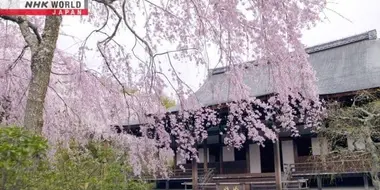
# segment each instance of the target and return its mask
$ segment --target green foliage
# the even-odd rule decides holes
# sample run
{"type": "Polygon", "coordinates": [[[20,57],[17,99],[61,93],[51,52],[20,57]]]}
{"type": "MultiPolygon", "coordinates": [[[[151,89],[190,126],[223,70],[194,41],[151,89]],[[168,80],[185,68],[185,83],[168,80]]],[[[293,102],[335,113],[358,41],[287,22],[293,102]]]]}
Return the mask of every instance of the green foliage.
{"type": "Polygon", "coordinates": [[[45,157],[45,154],[48,146],[46,140],[39,136],[31,133],[22,129],[18,127],[0,127],[0,168],[1,172],[0,174],[1,180],[0,185],[0,189],[4,190],[9,189],[26,189],[29,178],[29,176],[34,176],[35,171],[39,170],[42,165],[40,159],[45,157]]]}
{"type": "Polygon", "coordinates": [[[172,107],[176,105],[176,102],[168,97],[164,96],[162,97],[161,98],[161,104],[167,109],[172,107]]]}
{"type": "Polygon", "coordinates": [[[1,171],[0,180],[0,189],[3,190],[97,190],[141,190],[152,189],[151,185],[132,177],[131,167],[127,164],[127,155],[118,152],[106,143],[91,143],[84,147],[72,142],[69,148],[57,148],[53,161],[49,162],[46,156],[46,152],[48,148],[46,140],[39,136],[29,133],[21,128],[13,127],[7,127],[5,128],[0,128],[0,167],[1,171]]]}
{"type": "Polygon", "coordinates": [[[46,140],[41,137],[25,131],[18,127],[4,127],[0,129],[0,168],[4,168],[8,170],[14,167],[17,165],[25,167],[31,166],[33,163],[33,158],[44,155],[44,154],[47,149],[47,144],[46,140]]]}
{"type": "Polygon", "coordinates": [[[131,169],[126,162],[127,155],[119,154],[106,144],[102,143],[91,143],[86,147],[81,147],[72,142],[70,149],[59,149],[56,155],[55,174],[49,176],[54,180],[53,186],[48,186],[44,189],[48,190],[53,188],[57,190],[75,189],[82,190],[140,190],[151,189],[150,185],[138,180],[131,178],[131,169]]]}

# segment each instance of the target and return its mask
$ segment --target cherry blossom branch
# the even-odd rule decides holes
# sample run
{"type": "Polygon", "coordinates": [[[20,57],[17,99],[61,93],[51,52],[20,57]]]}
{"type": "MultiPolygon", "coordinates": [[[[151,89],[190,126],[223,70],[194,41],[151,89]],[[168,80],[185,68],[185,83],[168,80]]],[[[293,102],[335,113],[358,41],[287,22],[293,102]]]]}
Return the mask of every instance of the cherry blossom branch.
{"type": "Polygon", "coordinates": [[[22,59],[23,56],[26,50],[29,46],[30,45],[28,45],[24,46],[24,47],[19,55],[19,57],[18,55],[14,62],[15,63],[22,59]]]}
{"type": "Polygon", "coordinates": [[[175,53],[180,52],[192,50],[198,50],[195,48],[188,48],[184,49],[174,50],[158,53],[154,54],[153,58],[155,58],[157,56],[163,55],[171,53],[175,53]]]}
{"type": "Polygon", "coordinates": [[[25,45],[21,52],[13,62],[13,64],[9,65],[8,69],[4,72],[7,73],[13,69],[15,66],[16,68],[17,63],[22,59],[26,50],[29,46],[30,45],[26,45],[26,47],[25,45]]]}
{"type": "MultiPolygon", "coordinates": [[[[155,72],[163,76],[164,76],[164,77],[172,88],[177,95],[177,97],[181,97],[179,93],[178,93],[176,89],[169,79],[164,73],[157,71],[155,72]]],[[[180,101],[181,107],[183,107],[183,103],[184,102],[180,101]]]]}
{"type": "Polygon", "coordinates": [[[110,71],[112,75],[118,83],[122,88],[124,96],[125,96],[125,94],[129,95],[130,96],[134,95],[127,92],[123,84],[111,68],[110,64],[107,59],[104,53],[101,49],[100,44],[101,46],[101,42],[98,42],[97,46],[100,53],[103,58],[106,65],[109,71],[110,71]]]}
{"type": "MultiPolygon", "coordinates": [[[[48,85],[49,89],[51,89],[62,102],[64,105],[66,109],[70,109],[74,115],[75,115],[79,118],[78,119],[81,117],[77,114],[76,114],[75,110],[69,106],[60,94],[50,85],[48,85]]],[[[12,76],[28,81],[30,80],[27,78],[22,77],[14,74],[12,74],[12,76]]],[[[25,90],[24,96],[26,95],[27,87],[25,90]]],[[[21,98],[20,101],[21,103],[21,98]]]]}
{"type": "MultiPolygon", "coordinates": [[[[96,29],[91,32],[90,33],[85,39],[82,44],[80,49],[82,53],[81,52],[80,56],[81,61],[83,61],[83,57],[85,54],[85,52],[84,51],[88,40],[94,32],[95,33],[100,32],[101,30],[105,28],[108,23],[109,15],[109,10],[106,8],[106,19],[102,26],[100,28],[96,29]]],[[[103,6],[107,7],[105,5],[103,6]]]]}
{"type": "MultiPolygon", "coordinates": [[[[143,0],[146,2],[147,2],[157,8],[163,11],[164,12],[165,12],[174,17],[178,19],[179,19],[176,15],[172,13],[165,8],[165,9],[160,6],[159,6],[148,0],[143,0]]],[[[170,1],[166,2],[169,3],[169,2],[170,1]]]]}
{"type": "MultiPolygon", "coordinates": [[[[176,76],[178,81],[185,85],[187,88],[193,92],[194,95],[196,93],[191,89],[189,85],[188,85],[180,78],[173,65],[171,61],[171,59],[169,53],[166,54],[170,65],[173,70],[173,71],[176,76]]],[[[198,101],[199,102],[200,102],[197,96],[195,96],[198,101]]]]}
{"type": "Polygon", "coordinates": [[[17,23],[20,27],[20,28],[22,27],[24,37],[28,44],[31,45],[30,43],[33,43],[34,41],[33,39],[29,39],[30,32],[28,32],[28,30],[24,27],[29,27],[33,32],[39,43],[40,43],[42,39],[40,34],[39,34],[37,26],[36,26],[32,23],[29,21],[28,21],[26,17],[16,16],[0,16],[0,18],[4,18],[2,19],[7,20],[17,23]]]}
{"type": "Polygon", "coordinates": [[[109,4],[105,4],[105,6],[110,8],[118,18],[117,23],[112,34],[108,37],[102,41],[100,42],[106,44],[110,41],[110,40],[114,38],[117,32],[122,20],[122,17],[118,12],[113,6],[109,4]]]}
{"type": "Polygon", "coordinates": [[[102,74],[97,71],[92,69],[87,69],[87,70],[75,72],[69,73],[60,73],[53,71],[51,71],[51,74],[65,76],[73,75],[78,74],[82,72],[88,73],[94,76],[96,76],[91,73],[92,72],[94,72],[98,74],[102,74]]]}
{"type": "Polygon", "coordinates": [[[122,8],[123,18],[124,23],[132,34],[143,43],[146,47],[148,51],[148,53],[150,57],[149,67],[151,68],[151,75],[152,73],[150,89],[152,88],[154,79],[154,71],[155,66],[153,56],[153,52],[150,46],[147,41],[146,41],[136,33],[136,31],[128,24],[127,20],[125,7],[126,3],[126,0],[124,0],[122,4],[122,8]]]}
{"type": "Polygon", "coordinates": [[[73,108],[70,107],[72,106],[69,106],[60,94],[50,85],[48,85],[48,86],[56,95],[63,103],[66,108],[66,109],[70,109],[74,115],[79,119],[77,120],[80,120],[80,116],[77,114],[73,108]]]}
{"type": "Polygon", "coordinates": [[[142,63],[145,63],[141,58],[137,56],[134,50],[136,48],[137,42],[138,40],[136,36],[135,37],[135,41],[133,46],[131,50],[133,54],[135,57],[136,58],[142,63]]]}
{"type": "MultiPolygon", "coordinates": [[[[23,91],[22,95],[21,96],[18,101],[17,106],[18,107],[20,106],[24,97],[26,97],[26,94],[28,90],[27,86],[23,91]]],[[[19,85],[18,82],[15,82],[12,77],[10,77],[10,83],[14,85],[15,86],[19,85]]],[[[12,74],[11,74],[11,76],[14,76],[17,78],[21,78],[16,75],[12,74]]]]}
{"type": "MultiPolygon", "coordinates": [[[[126,15],[125,10],[126,1],[123,1],[122,9],[123,13],[123,16],[121,16],[118,12],[109,2],[97,0],[96,2],[99,2],[104,4],[104,5],[112,10],[118,18],[118,20],[114,30],[112,34],[102,41],[99,43],[102,43],[107,44],[110,40],[114,38],[122,20],[124,20],[124,23],[132,34],[144,44],[148,50],[148,54],[150,55],[151,59],[150,63],[150,67],[153,68],[154,64],[154,61],[152,60],[153,54],[153,52],[148,43],[139,36],[132,28],[128,23],[126,19],[126,15]]],[[[107,66],[111,72],[111,73],[115,78],[116,76],[113,71],[110,70],[110,66],[107,60],[106,62],[107,66]]],[[[99,45],[98,43],[98,48],[103,58],[105,58],[104,53],[99,49],[99,45]]],[[[154,77],[151,77],[151,86],[152,88],[153,84],[154,77]]],[[[118,83],[122,85],[119,79],[115,79],[119,82],[118,83]]],[[[155,69],[151,69],[152,74],[154,73],[153,70],[155,69]]],[[[124,89],[124,86],[121,87],[124,89]]]]}

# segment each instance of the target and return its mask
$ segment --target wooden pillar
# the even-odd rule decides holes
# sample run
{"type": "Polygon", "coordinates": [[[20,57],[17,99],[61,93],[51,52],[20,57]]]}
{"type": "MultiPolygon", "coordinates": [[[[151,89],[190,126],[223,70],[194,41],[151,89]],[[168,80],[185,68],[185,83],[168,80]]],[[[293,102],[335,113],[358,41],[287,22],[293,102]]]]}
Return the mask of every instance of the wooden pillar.
{"type": "MultiPolygon", "coordinates": [[[[246,145],[245,149],[246,153],[246,168],[247,168],[246,172],[249,173],[250,173],[250,154],[249,143],[247,142],[245,143],[246,145]]],[[[243,184],[243,189],[246,190],[250,190],[250,185],[248,184],[243,184]]]]}
{"type": "Polygon", "coordinates": [[[322,177],[321,176],[317,176],[317,184],[318,190],[322,190],[322,177]]]}
{"type": "Polygon", "coordinates": [[[166,190],[169,190],[169,180],[166,180],[165,187],[166,190]]]}
{"type": "Polygon", "coordinates": [[[219,162],[220,174],[223,174],[223,147],[221,144],[220,148],[220,152],[219,156],[220,158],[219,162]]]}
{"type": "Polygon", "coordinates": [[[208,168],[208,154],[207,143],[207,139],[205,139],[203,143],[203,153],[204,151],[203,160],[204,160],[203,165],[204,172],[207,172],[208,168]]]}
{"type": "Polygon", "coordinates": [[[174,153],[174,167],[173,165],[174,169],[173,167],[174,170],[176,168],[178,163],[177,162],[177,157],[178,155],[177,154],[179,153],[175,152],[174,153]]]}
{"type": "Polygon", "coordinates": [[[298,159],[298,150],[297,141],[293,140],[294,154],[294,158],[296,163],[298,159]]]}
{"type": "Polygon", "coordinates": [[[275,170],[276,188],[278,190],[282,190],[282,186],[281,177],[282,177],[281,173],[281,166],[280,143],[279,136],[278,139],[276,143],[274,145],[274,154],[275,170]]]}
{"type": "Polygon", "coordinates": [[[249,144],[247,141],[245,144],[246,158],[246,173],[250,173],[250,155],[249,144]]]}
{"type": "Polygon", "coordinates": [[[219,162],[220,174],[223,174],[223,148],[222,137],[224,136],[220,135],[219,136],[219,143],[220,147],[219,156],[219,162]]]}
{"type": "Polygon", "coordinates": [[[364,185],[365,190],[368,190],[369,189],[369,185],[368,176],[369,175],[365,174],[363,175],[364,185]]]}
{"type": "Polygon", "coordinates": [[[197,190],[199,189],[198,186],[198,166],[197,166],[198,164],[196,159],[194,157],[192,160],[192,188],[193,190],[197,190]]]}

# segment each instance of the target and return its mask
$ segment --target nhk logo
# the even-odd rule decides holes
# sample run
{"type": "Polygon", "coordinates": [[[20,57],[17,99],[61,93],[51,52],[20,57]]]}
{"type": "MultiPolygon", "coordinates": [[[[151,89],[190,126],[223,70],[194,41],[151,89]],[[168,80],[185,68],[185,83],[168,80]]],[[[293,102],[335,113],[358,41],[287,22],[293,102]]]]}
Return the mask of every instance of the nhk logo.
{"type": "Polygon", "coordinates": [[[0,7],[0,15],[88,15],[88,0],[5,0],[1,0],[0,7]]]}
{"type": "Polygon", "coordinates": [[[26,1],[25,4],[25,8],[37,8],[35,9],[42,8],[50,8],[67,9],[77,9],[84,8],[84,6],[81,1],[26,1]]]}

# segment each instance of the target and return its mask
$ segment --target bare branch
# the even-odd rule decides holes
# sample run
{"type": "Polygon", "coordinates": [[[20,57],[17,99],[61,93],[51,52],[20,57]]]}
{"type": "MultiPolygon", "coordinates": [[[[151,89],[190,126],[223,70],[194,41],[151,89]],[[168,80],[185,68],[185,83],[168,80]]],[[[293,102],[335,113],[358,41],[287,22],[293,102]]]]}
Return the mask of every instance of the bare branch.
{"type": "Polygon", "coordinates": [[[380,114],[376,114],[370,113],[370,112],[366,110],[361,107],[355,107],[355,110],[360,111],[367,115],[368,115],[368,120],[369,120],[375,117],[379,117],[380,115],[380,114]]]}
{"type": "Polygon", "coordinates": [[[351,23],[353,23],[351,20],[341,14],[334,10],[327,7],[325,7],[326,9],[336,14],[342,18],[346,20],[351,23]]]}

